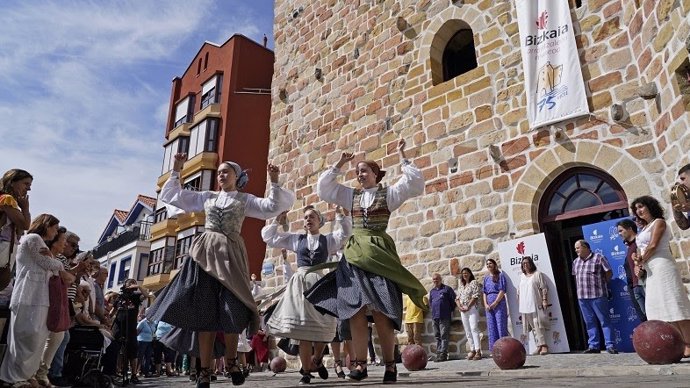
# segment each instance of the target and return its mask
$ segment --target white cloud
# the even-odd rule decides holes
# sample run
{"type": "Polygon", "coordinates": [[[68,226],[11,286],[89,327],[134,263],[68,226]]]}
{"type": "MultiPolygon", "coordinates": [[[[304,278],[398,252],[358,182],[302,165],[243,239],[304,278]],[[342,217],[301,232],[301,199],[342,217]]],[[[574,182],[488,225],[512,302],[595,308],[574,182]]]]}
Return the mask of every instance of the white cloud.
{"type": "Polygon", "coordinates": [[[0,173],[11,168],[24,168],[35,176],[31,199],[31,208],[33,216],[46,212],[54,214],[67,226],[83,237],[82,249],[93,247],[115,208],[128,210],[138,194],[153,195],[162,160],[162,145],[172,77],[182,73],[203,42],[225,35],[221,43],[236,32],[258,39],[251,12],[232,12],[210,0],[180,1],[134,1],[109,2],[93,1],[4,2],[0,18],[3,31],[0,37],[0,173]]]}

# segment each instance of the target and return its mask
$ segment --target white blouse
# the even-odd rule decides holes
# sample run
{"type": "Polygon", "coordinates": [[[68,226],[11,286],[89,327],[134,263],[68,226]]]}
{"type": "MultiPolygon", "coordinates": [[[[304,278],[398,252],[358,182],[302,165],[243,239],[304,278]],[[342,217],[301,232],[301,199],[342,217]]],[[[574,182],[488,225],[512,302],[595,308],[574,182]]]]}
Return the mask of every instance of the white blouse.
{"type": "MultiPolygon", "coordinates": [[[[300,234],[294,233],[285,233],[278,230],[279,224],[274,222],[262,228],[261,234],[264,241],[268,246],[276,248],[281,248],[296,252],[298,248],[299,238],[300,234]]],[[[352,232],[352,221],[350,216],[336,215],[336,222],[340,225],[339,229],[331,233],[325,235],[328,246],[328,255],[332,255],[342,248],[344,242],[348,239],[352,232]]],[[[307,242],[309,247],[317,246],[320,234],[312,235],[307,233],[307,242]]]]}
{"type": "MultiPolygon", "coordinates": [[[[231,199],[237,195],[237,191],[226,192],[204,191],[197,191],[182,189],[179,179],[179,172],[171,171],[171,175],[162,188],[159,198],[166,206],[169,217],[186,212],[195,212],[204,211],[204,203],[215,196],[217,206],[223,208],[227,206],[231,199]]],[[[282,212],[291,208],[295,200],[295,193],[282,188],[277,184],[271,183],[269,193],[266,198],[259,198],[252,194],[247,193],[247,200],[245,204],[245,216],[260,219],[266,219],[274,217],[282,212]]]]}
{"type": "MultiPolygon", "coordinates": [[[[388,208],[391,212],[397,209],[408,199],[420,195],[424,193],[425,184],[422,172],[412,164],[403,164],[401,168],[403,175],[395,184],[387,187],[387,202],[388,208]]],[[[340,169],[333,166],[322,173],[319,178],[316,191],[318,196],[324,201],[335,204],[347,209],[353,209],[353,188],[345,186],[337,182],[338,175],[341,175],[340,169]]],[[[364,189],[360,205],[367,209],[373,202],[378,187],[368,189],[364,189]]]]}
{"type": "Polygon", "coordinates": [[[49,294],[48,281],[51,276],[58,275],[59,271],[64,269],[63,265],[59,260],[40,253],[42,247],[47,251],[49,250],[41,236],[32,233],[26,235],[22,238],[17,250],[16,269],[16,279],[10,303],[10,309],[19,305],[42,306],[49,306],[49,294]]]}

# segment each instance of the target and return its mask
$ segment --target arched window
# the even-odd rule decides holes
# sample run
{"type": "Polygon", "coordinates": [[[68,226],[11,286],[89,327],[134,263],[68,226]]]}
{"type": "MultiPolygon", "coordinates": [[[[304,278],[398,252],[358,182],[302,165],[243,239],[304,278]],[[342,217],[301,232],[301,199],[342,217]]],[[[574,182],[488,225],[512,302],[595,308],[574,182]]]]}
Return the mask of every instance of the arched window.
{"type": "Polygon", "coordinates": [[[472,29],[461,29],[453,36],[446,46],[443,55],[443,78],[444,82],[463,74],[477,67],[477,62],[476,57],[472,29]]]}
{"type": "Polygon", "coordinates": [[[436,33],[432,41],[430,55],[431,62],[432,80],[433,86],[447,81],[478,67],[474,43],[474,35],[470,26],[465,21],[455,19],[446,21],[436,33]]]}
{"type": "Polygon", "coordinates": [[[582,215],[627,208],[627,200],[622,189],[616,181],[606,173],[594,169],[584,168],[575,168],[567,171],[555,179],[546,191],[539,206],[541,223],[582,215]]]}

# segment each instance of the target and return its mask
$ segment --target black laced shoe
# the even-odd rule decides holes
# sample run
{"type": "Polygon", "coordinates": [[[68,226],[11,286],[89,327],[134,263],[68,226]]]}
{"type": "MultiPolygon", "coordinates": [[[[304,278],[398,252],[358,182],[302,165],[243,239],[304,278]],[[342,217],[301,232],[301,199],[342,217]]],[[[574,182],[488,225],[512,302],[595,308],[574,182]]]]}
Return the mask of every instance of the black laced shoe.
{"type": "Polygon", "coordinates": [[[314,358],[313,360],[313,364],[317,367],[317,372],[320,378],[324,380],[328,379],[329,375],[328,371],[324,364],[322,359],[317,362],[314,358]]]}
{"type": "Polygon", "coordinates": [[[362,371],[356,368],[354,369],[347,375],[348,379],[356,381],[361,381],[368,377],[367,366],[366,360],[356,360],[354,362],[356,366],[362,367],[362,371]]]}
{"type": "Polygon", "coordinates": [[[213,375],[210,368],[201,368],[198,373],[196,383],[196,387],[199,388],[210,388],[211,378],[212,380],[212,375],[213,375]]]}
{"type": "Polygon", "coordinates": [[[344,379],[346,376],[342,368],[342,361],[340,360],[336,360],[338,361],[335,361],[334,369],[338,378],[344,379]]]}
{"type": "Polygon", "coordinates": [[[383,379],[383,384],[389,384],[396,383],[397,381],[397,367],[395,361],[391,361],[389,362],[385,362],[385,368],[386,368],[383,379]],[[392,370],[387,370],[392,367],[394,369],[392,370]]]}
{"type": "Polygon", "coordinates": [[[244,384],[245,380],[246,380],[245,376],[238,363],[238,358],[237,357],[230,359],[226,359],[227,364],[227,368],[226,368],[229,372],[232,383],[235,386],[244,384]]]}
{"type": "Polygon", "coordinates": [[[313,377],[310,373],[306,372],[302,369],[301,368],[299,372],[302,376],[298,384],[301,385],[306,385],[311,383],[311,380],[313,377]]]}

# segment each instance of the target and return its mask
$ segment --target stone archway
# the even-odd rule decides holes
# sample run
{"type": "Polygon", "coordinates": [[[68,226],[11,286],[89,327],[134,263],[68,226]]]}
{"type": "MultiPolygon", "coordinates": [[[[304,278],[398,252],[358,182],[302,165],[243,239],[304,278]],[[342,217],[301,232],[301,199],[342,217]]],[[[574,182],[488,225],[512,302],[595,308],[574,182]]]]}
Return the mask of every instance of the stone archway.
{"type": "Polygon", "coordinates": [[[618,182],[626,193],[629,199],[652,192],[645,172],[636,160],[620,149],[604,143],[582,140],[559,145],[544,152],[530,164],[515,185],[511,200],[510,227],[516,233],[516,237],[539,233],[538,206],[539,202],[546,189],[553,180],[564,171],[573,167],[588,167],[598,169],[606,172],[618,182]]]}

